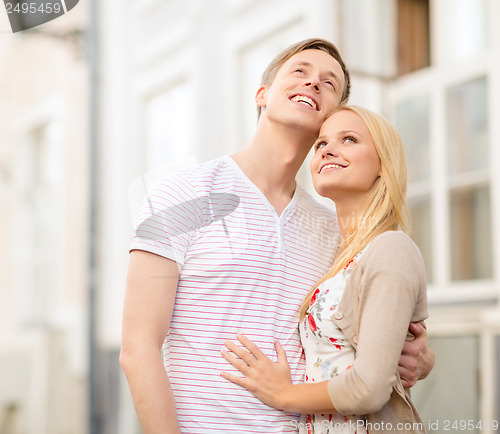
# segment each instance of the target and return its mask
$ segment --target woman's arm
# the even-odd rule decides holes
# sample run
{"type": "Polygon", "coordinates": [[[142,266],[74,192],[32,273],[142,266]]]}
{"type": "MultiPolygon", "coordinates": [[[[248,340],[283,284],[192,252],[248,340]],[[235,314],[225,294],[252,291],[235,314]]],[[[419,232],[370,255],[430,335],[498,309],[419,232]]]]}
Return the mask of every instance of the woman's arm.
{"type": "MultiPolygon", "coordinates": [[[[341,414],[364,414],[379,411],[389,400],[394,387],[397,383],[398,364],[406,337],[409,324],[417,311],[419,319],[424,319],[427,314],[425,270],[421,256],[417,248],[408,236],[402,233],[390,233],[375,240],[363,257],[363,275],[358,274],[361,270],[356,269],[351,277],[356,273],[358,278],[349,283],[360,290],[358,331],[356,360],[351,369],[330,380],[328,386],[329,394],[333,404],[341,414]]],[[[336,317],[345,317],[346,312],[337,312],[336,317]]]]}
{"type": "MultiPolygon", "coordinates": [[[[226,351],[222,351],[223,357],[231,364],[247,376],[241,377],[225,372],[220,373],[222,377],[252,392],[256,397],[269,406],[287,411],[299,413],[333,413],[337,412],[328,394],[327,388],[328,382],[292,384],[290,371],[288,365],[285,352],[277,340],[275,344],[278,360],[277,364],[263,354],[261,350],[251,341],[243,335],[237,335],[237,339],[249,352],[230,341],[226,341],[226,347],[239,357],[235,357],[226,351]]],[[[417,381],[418,371],[424,373],[418,379],[423,379],[430,371],[434,362],[434,355],[424,342],[423,349],[419,349],[420,345],[415,344],[416,339],[422,339],[422,335],[427,330],[419,323],[411,323],[409,329],[416,337],[415,341],[405,341],[398,367],[402,380],[403,386],[407,388],[412,387],[417,381]],[[426,349],[427,353],[422,352],[426,349]]]]}
{"type": "MultiPolygon", "coordinates": [[[[287,411],[298,413],[333,413],[337,412],[329,396],[327,388],[328,382],[292,384],[291,376],[285,352],[277,340],[275,344],[278,360],[277,364],[268,358],[254,343],[243,335],[236,335],[237,339],[247,351],[229,340],[225,344],[230,351],[238,356],[237,358],[227,351],[222,351],[222,356],[232,365],[247,377],[241,377],[225,372],[220,373],[222,377],[248,390],[264,403],[272,407],[287,411]]],[[[415,378],[418,366],[424,366],[418,363],[418,359],[423,357],[421,353],[409,350],[408,354],[404,349],[400,358],[399,371],[404,370],[408,378],[415,378]],[[401,361],[404,357],[406,368],[401,368],[401,361]]],[[[425,329],[420,323],[411,323],[410,330],[418,339],[425,329]]],[[[403,386],[407,387],[404,379],[403,386]]]]}
{"type": "Polygon", "coordinates": [[[236,354],[238,358],[227,351],[222,351],[222,356],[232,365],[243,373],[246,377],[241,377],[225,372],[220,373],[222,377],[247,389],[263,402],[272,407],[295,413],[336,413],[328,394],[327,381],[312,383],[292,384],[290,370],[285,351],[277,340],[275,344],[278,359],[277,364],[268,358],[253,342],[243,335],[236,335],[237,339],[245,348],[240,347],[231,341],[226,341],[225,345],[232,353],[236,354]]]}

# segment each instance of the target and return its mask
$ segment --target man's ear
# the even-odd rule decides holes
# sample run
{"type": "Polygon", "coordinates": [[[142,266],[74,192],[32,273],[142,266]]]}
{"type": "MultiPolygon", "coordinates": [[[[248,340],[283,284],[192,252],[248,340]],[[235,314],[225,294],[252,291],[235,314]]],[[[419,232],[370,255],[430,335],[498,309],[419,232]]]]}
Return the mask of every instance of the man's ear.
{"type": "Polygon", "coordinates": [[[267,103],[266,102],[266,92],[267,90],[265,86],[263,85],[259,87],[256,93],[255,98],[256,105],[259,107],[265,107],[267,103]]]}

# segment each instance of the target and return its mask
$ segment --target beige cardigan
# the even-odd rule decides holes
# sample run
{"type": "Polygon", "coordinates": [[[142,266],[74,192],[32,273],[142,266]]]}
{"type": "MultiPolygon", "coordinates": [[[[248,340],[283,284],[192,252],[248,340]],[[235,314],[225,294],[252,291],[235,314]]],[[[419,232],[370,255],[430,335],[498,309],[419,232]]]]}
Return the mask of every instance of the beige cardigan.
{"type": "Polygon", "coordinates": [[[366,414],[369,432],[416,433],[425,432],[424,425],[411,401],[409,390],[404,389],[398,374],[397,366],[410,322],[420,322],[428,318],[425,269],[420,251],[407,234],[397,231],[390,231],[377,236],[370,244],[349,278],[338,308],[332,316],[332,320],[336,323],[357,351],[352,368],[329,380],[328,392],[334,406],[340,414],[366,414]]]}

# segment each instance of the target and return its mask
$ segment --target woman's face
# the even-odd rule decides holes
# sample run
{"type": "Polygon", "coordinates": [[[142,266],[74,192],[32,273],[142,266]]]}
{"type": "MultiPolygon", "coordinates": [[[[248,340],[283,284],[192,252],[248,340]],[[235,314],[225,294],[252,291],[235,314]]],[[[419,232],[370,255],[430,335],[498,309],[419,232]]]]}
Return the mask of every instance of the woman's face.
{"type": "Polygon", "coordinates": [[[326,120],[321,127],[320,134],[314,146],[314,153],[310,166],[314,188],[322,196],[330,198],[336,202],[346,198],[350,201],[363,199],[372,187],[380,175],[381,169],[380,161],[368,129],[363,120],[355,112],[348,110],[343,110],[335,113],[326,120]]]}

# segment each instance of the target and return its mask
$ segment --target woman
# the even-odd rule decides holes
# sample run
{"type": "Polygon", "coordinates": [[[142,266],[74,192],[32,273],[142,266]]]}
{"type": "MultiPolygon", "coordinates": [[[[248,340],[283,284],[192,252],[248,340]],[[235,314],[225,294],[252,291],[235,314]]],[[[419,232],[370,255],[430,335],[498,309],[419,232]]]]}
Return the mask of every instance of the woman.
{"type": "Polygon", "coordinates": [[[331,269],[310,292],[301,309],[299,326],[306,359],[305,383],[292,385],[285,352],[276,340],[277,364],[266,357],[258,347],[244,336],[238,334],[237,339],[245,348],[228,341],[225,346],[232,352],[222,351],[223,357],[247,377],[242,378],[226,372],[220,373],[223,377],[247,389],[268,405],[288,411],[302,414],[300,432],[328,433],[347,432],[425,432],[424,426],[397,373],[398,360],[411,322],[423,322],[427,317],[425,269],[419,250],[406,233],[408,226],[405,199],[407,179],[403,145],[397,131],[382,117],[363,108],[345,105],[327,119],[314,146],[315,151],[310,165],[315,189],[321,195],[335,201],[342,240],[342,246],[331,269]]]}

